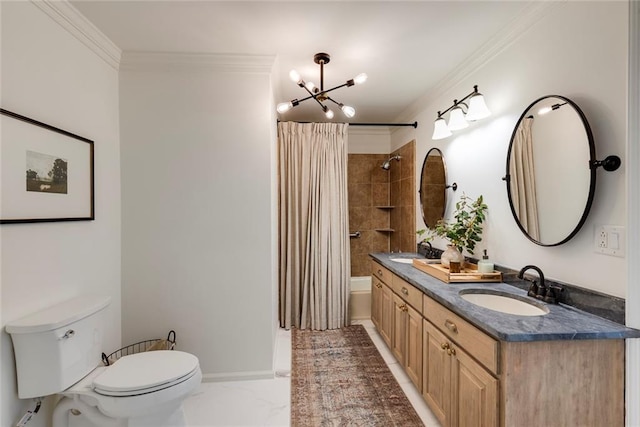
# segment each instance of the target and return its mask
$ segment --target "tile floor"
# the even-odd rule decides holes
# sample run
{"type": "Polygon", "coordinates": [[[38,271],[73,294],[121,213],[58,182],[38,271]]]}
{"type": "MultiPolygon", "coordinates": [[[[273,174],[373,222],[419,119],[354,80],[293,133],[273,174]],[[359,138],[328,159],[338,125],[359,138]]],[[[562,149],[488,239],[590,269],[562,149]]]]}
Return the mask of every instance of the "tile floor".
{"type": "MultiPolygon", "coordinates": [[[[247,426],[290,426],[290,380],[289,376],[291,364],[291,340],[290,331],[278,330],[276,346],[276,368],[277,376],[273,379],[249,381],[202,383],[199,389],[185,401],[185,411],[190,427],[247,426]]],[[[355,323],[362,323],[418,414],[427,427],[439,427],[440,424],[424,402],[419,391],[415,388],[379,335],[370,320],[355,323]]]]}

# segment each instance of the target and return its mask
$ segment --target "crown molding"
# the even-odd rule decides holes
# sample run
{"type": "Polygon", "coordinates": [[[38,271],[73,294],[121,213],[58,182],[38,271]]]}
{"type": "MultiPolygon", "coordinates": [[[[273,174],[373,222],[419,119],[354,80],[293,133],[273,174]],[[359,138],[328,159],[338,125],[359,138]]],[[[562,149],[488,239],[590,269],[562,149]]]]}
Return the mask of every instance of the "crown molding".
{"type": "Polygon", "coordinates": [[[151,52],[131,52],[127,51],[122,54],[121,70],[156,70],[174,71],[197,70],[243,73],[270,74],[276,61],[276,55],[253,55],[231,54],[193,53],[151,52]]]}
{"type": "Polygon", "coordinates": [[[31,0],[32,3],[96,54],[108,64],[117,71],[119,67],[122,51],[104,34],[72,5],[66,0],[31,0]]]}
{"type": "Polygon", "coordinates": [[[470,76],[492,60],[521,37],[537,22],[554,11],[565,6],[567,0],[559,1],[534,1],[529,4],[521,15],[512,20],[510,24],[506,26],[487,41],[470,56],[450,72],[439,82],[406,109],[395,119],[400,122],[410,121],[419,114],[430,101],[441,96],[454,87],[461,81],[470,76]]]}

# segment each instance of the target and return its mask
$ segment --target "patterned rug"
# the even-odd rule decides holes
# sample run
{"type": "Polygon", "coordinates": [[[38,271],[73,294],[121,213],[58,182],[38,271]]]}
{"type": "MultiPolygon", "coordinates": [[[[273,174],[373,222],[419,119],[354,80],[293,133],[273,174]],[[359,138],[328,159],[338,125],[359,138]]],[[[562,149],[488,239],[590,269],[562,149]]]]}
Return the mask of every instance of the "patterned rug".
{"type": "Polygon", "coordinates": [[[304,426],[386,426],[396,426],[400,427],[423,426],[423,424],[373,343],[363,325],[355,325],[340,329],[324,331],[292,330],[291,417],[291,425],[295,427],[304,426]]]}

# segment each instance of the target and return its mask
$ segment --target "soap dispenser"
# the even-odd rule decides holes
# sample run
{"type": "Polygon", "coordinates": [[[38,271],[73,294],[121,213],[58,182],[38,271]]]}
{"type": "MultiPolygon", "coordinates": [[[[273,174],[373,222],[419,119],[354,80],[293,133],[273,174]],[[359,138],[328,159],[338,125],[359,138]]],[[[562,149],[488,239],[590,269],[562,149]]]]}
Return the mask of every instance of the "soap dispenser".
{"type": "Polygon", "coordinates": [[[487,251],[485,248],[483,258],[478,263],[478,272],[483,273],[492,273],[494,270],[494,263],[492,262],[488,259],[487,251]]]}

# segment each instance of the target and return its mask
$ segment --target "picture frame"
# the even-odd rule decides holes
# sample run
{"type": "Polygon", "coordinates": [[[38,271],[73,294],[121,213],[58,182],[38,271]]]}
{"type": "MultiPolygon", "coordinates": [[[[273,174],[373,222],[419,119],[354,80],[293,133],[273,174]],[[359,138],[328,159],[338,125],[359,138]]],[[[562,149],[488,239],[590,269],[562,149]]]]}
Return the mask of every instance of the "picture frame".
{"type": "Polygon", "coordinates": [[[94,142],[86,138],[5,109],[0,109],[0,149],[0,224],[4,224],[95,220],[94,181],[94,142]]]}

